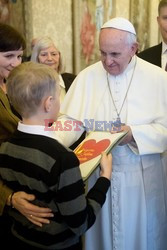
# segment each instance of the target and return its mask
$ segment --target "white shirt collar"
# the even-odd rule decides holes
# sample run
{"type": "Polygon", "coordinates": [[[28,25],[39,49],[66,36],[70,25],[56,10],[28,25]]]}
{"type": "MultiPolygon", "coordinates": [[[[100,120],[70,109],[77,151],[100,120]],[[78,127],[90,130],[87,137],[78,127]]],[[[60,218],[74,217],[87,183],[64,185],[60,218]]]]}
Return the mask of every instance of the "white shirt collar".
{"type": "Polygon", "coordinates": [[[49,137],[53,139],[55,139],[61,143],[61,142],[60,138],[59,138],[54,130],[54,128],[52,127],[53,130],[50,131],[49,128],[46,127],[41,125],[28,125],[24,124],[21,122],[19,122],[18,125],[17,129],[22,132],[30,134],[41,135],[49,137]]]}
{"type": "Polygon", "coordinates": [[[162,54],[167,53],[167,44],[163,42],[162,43],[162,54]]]}

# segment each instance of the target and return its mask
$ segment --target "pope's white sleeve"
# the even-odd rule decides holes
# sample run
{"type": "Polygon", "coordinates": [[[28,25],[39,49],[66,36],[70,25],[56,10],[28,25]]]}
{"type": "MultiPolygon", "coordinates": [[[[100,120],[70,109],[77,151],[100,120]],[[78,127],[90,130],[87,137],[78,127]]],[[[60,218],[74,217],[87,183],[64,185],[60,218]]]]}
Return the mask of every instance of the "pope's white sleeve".
{"type": "Polygon", "coordinates": [[[131,128],[134,139],[137,145],[138,150],[140,155],[151,154],[162,153],[167,150],[167,128],[160,124],[154,123],[150,124],[142,125],[136,125],[130,126],[131,128]]]}
{"type": "Polygon", "coordinates": [[[76,120],[64,115],[63,115],[58,118],[58,120],[52,125],[54,128],[54,130],[56,134],[57,140],[64,145],[68,147],[70,146],[79,139],[82,134],[85,130],[85,129],[83,126],[82,122],[76,120]]]}

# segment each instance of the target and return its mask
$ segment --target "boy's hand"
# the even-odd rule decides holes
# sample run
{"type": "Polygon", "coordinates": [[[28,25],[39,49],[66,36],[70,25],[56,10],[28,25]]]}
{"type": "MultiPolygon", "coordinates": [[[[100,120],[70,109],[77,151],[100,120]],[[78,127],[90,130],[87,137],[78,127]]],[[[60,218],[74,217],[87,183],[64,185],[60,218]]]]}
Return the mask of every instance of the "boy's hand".
{"type": "Polygon", "coordinates": [[[110,181],[112,169],[112,156],[110,152],[108,155],[104,152],[102,152],[101,156],[102,154],[102,156],[100,164],[101,165],[100,176],[108,178],[110,181]]]}

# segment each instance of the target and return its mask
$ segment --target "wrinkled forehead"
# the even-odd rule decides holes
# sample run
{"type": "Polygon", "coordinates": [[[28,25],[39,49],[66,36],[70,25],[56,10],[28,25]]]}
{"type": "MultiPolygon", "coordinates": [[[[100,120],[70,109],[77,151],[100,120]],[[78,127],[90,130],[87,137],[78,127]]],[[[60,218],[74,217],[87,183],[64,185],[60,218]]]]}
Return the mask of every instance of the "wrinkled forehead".
{"type": "Polygon", "coordinates": [[[53,45],[50,46],[45,48],[43,48],[39,51],[41,52],[59,52],[57,48],[53,45]]]}
{"type": "Polygon", "coordinates": [[[113,28],[103,28],[105,29],[101,29],[100,34],[100,40],[111,39],[114,41],[118,42],[123,40],[127,38],[128,32],[126,31],[113,28]]]}
{"type": "Polygon", "coordinates": [[[103,47],[113,47],[115,48],[125,46],[127,45],[127,40],[128,32],[112,28],[105,28],[107,29],[102,29],[100,33],[99,40],[99,44],[100,50],[103,47]]]}

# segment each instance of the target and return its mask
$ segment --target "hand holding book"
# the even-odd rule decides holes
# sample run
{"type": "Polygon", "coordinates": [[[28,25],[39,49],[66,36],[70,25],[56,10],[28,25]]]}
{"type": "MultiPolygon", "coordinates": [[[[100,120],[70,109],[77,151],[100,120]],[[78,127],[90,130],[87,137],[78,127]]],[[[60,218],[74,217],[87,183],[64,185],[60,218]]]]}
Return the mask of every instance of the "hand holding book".
{"type": "Polygon", "coordinates": [[[113,134],[121,132],[127,132],[126,136],[122,139],[119,145],[123,145],[133,142],[131,141],[135,141],[134,140],[130,126],[124,125],[126,124],[121,124],[120,130],[112,130],[111,133],[113,134]]]}
{"type": "Polygon", "coordinates": [[[102,156],[100,162],[100,175],[101,177],[105,177],[109,179],[109,181],[111,176],[112,170],[112,156],[110,152],[108,155],[104,152],[102,152],[101,155],[102,156]]]}

